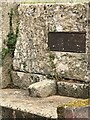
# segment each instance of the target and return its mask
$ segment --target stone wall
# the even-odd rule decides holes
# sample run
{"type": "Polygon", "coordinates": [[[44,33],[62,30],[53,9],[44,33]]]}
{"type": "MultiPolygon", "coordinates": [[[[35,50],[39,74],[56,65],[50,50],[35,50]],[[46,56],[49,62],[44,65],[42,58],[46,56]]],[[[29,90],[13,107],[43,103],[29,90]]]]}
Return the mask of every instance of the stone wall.
{"type": "MultiPolygon", "coordinates": [[[[48,33],[51,32],[56,32],[65,31],[63,32],[70,31],[75,31],[79,32],[82,31],[86,31],[87,33],[87,8],[86,4],[74,4],[70,5],[66,4],[32,4],[34,5],[28,4],[20,4],[18,11],[19,13],[20,26],[19,27],[19,37],[16,46],[16,48],[14,56],[13,66],[14,70],[24,72],[35,73],[46,74],[50,74],[51,71],[52,73],[52,68],[50,64],[50,60],[49,56],[51,53],[48,49],[48,33]]],[[[63,77],[65,77],[71,79],[75,79],[84,80],[86,79],[87,67],[87,53],[79,53],[61,52],[52,52],[52,55],[53,53],[55,57],[54,61],[53,61],[56,66],[56,69],[59,74],[63,77]]]]}
{"type": "Polygon", "coordinates": [[[14,3],[3,3],[2,6],[2,20],[3,24],[2,25],[2,36],[3,42],[3,46],[6,47],[7,40],[6,37],[9,31],[9,22],[8,13],[13,6],[14,12],[13,23],[13,27],[16,28],[16,22],[18,18],[20,23],[19,28],[19,34],[14,55],[13,65],[12,78],[15,85],[18,85],[19,82],[21,88],[27,87],[34,81],[40,81],[46,79],[46,75],[53,73],[53,71],[50,59],[50,55],[52,55],[55,57],[53,61],[54,64],[56,68],[56,72],[60,75],[60,77],[71,79],[76,79],[80,80],[89,81],[90,72],[89,67],[89,51],[90,53],[89,46],[90,41],[89,38],[89,28],[88,23],[89,25],[89,20],[87,20],[89,15],[89,5],[87,4],[82,3],[76,4],[52,3],[34,4],[19,4],[21,5],[14,3]],[[86,40],[87,44],[86,49],[87,49],[86,53],[81,53],[61,52],[54,52],[56,51],[51,52],[48,48],[48,33],[51,32],[76,32],[85,31],[86,33],[86,40]],[[28,84],[26,86],[25,82],[27,77],[28,84]],[[19,14],[19,19],[17,16],[18,12],[19,14]],[[87,66],[88,63],[88,68],[87,66]]]}

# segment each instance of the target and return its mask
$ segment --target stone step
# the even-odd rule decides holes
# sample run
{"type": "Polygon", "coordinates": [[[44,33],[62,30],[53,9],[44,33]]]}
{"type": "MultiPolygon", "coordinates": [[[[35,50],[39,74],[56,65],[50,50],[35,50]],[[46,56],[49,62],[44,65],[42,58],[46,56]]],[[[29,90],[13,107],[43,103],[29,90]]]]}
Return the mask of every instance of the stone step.
{"type": "Polygon", "coordinates": [[[61,105],[65,104],[69,102],[72,102],[77,100],[81,100],[81,99],[69,97],[60,96],[56,95],[44,98],[30,97],[28,93],[28,90],[14,89],[1,89],[0,92],[0,105],[2,108],[2,113],[4,113],[4,118],[8,116],[9,118],[12,117],[12,118],[15,117],[21,117],[19,118],[23,117],[27,118],[30,117],[34,118],[35,117],[41,117],[46,118],[57,119],[57,107],[61,105]]]}
{"type": "MultiPolygon", "coordinates": [[[[31,94],[35,95],[35,91],[34,93],[35,90],[38,94],[39,93],[41,92],[37,92],[38,89],[33,86],[36,86],[37,87],[37,83],[39,86],[38,87],[40,87],[39,91],[43,92],[41,93],[41,94],[38,95],[36,94],[36,96],[45,96],[45,94],[42,93],[47,89],[48,92],[48,88],[51,92],[54,89],[55,92],[55,88],[54,88],[52,90],[52,87],[50,89],[49,88],[51,86],[52,86],[54,87],[56,86],[54,84],[54,86],[52,84],[50,85],[48,84],[45,82],[46,86],[46,87],[45,86],[45,85],[41,88],[41,86],[42,86],[44,81],[50,81],[50,79],[47,79],[45,76],[37,74],[33,74],[21,72],[18,72],[12,71],[13,80],[13,84],[16,86],[17,86],[22,89],[27,89],[30,85],[32,89],[31,90],[31,94]],[[42,88],[44,87],[46,88],[46,89],[45,89],[42,88]],[[36,85],[32,85],[32,84],[36,84],[36,85]],[[38,83],[40,82],[40,83],[39,85],[38,83]],[[43,91],[42,90],[40,89],[43,89],[43,91]],[[34,89],[34,92],[33,90],[34,89]]],[[[89,96],[90,87],[88,86],[90,86],[88,82],[90,82],[90,81],[89,77],[88,78],[86,82],[85,80],[81,81],[77,82],[78,81],[74,82],[72,79],[73,83],[71,83],[70,80],[69,80],[64,81],[66,82],[62,81],[57,82],[57,87],[58,89],[56,94],[58,94],[64,96],[80,98],[88,98],[89,96]]],[[[49,92],[47,93],[49,94],[53,94],[49,92]]],[[[90,75],[89,74],[88,72],[88,76],[90,75]]],[[[54,81],[53,79],[52,81],[54,81]]],[[[54,91],[53,93],[55,93],[54,91]]]]}
{"type": "Polygon", "coordinates": [[[76,83],[72,82],[74,83],[65,82],[61,81],[63,82],[59,81],[61,82],[57,82],[58,90],[58,94],[64,96],[72,97],[79,98],[89,98],[90,96],[90,84],[89,83],[85,84],[87,83],[76,83]]]}
{"type": "Polygon", "coordinates": [[[68,82],[64,82],[62,81],[56,82],[56,80],[42,80],[44,81],[37,82],[33,84],[31,84],[28,88],[30,96],[37,97],[47,97],[49,96],[58,94],[58,95],[71,97],[80,98],[89,98],[90,96],[89,92],[90,90],[89,84],[87,83],[88,84],[84,83],[79,83],[75,82],[71,81],[73,82],[66,81],[68,82]]]}

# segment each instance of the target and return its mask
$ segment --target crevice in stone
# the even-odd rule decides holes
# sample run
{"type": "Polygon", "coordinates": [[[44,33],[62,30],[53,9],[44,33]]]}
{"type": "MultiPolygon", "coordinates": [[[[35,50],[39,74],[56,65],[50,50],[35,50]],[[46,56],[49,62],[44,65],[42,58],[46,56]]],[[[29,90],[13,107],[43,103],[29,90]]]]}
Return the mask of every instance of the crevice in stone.
{"type": "Polygon", "coordinates": [[[34,74],[38,75],[47,76],[47,74],[37,72],[37,73],[25,71],[18,70],[14,70],[12,71],[18,72],[22,72],[26,74],[30,73],[28,74],[34,74]]]}
{"type": "Polygon", "coordinates": [[[90,81],[81,80],[77,79],[72,79],[64,77],[62,77],[63,79],[67,81],[72,80],[74,82],[87,83],[89,83],[90,81]]]}
{"type": "MultiPolygon", "coordinates": [[[[63,76],[61,81],[63,81],[67,82],[71,81],[76,83],[77,82],[82,83],[86,83],[87,85],[90,81],[81,80],[77,79],[72,79],[64,77],[63,76]]],[[[48,74],[42,73],[37,72],[37,73],[25,71],[18,70],[14,70],[12,71],[18,72],[22,72],[26,74],[32,74],[45,76],[47,79],[48,74]]],[[[48,79],[49,79],[49,78],[48,77],[48,79]]]]}

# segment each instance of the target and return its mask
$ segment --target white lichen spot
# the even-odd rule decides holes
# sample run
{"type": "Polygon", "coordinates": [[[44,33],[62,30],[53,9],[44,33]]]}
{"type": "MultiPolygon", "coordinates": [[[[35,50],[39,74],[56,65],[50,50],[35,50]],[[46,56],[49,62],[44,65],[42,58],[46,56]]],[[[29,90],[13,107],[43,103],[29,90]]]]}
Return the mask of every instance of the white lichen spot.
{"type": "Polygon", "coordinates": [[[76,67],[80,67],[80,64],[76,64],[76,67]]]}
{"type": "Polygon", "coordinates": [[[58,31],[58,32],[63,30],[63,28],[60,24],[56,24],[56,31],[58,31]]]}
{"type": "Polygon", "coordinates": [[[20,78],[21,79],[24,75],[24,73],[22,72],[17,72],[17,74],[20,78]]]}
{"type": "Polygon", "coordinates": [[[77,87],[74,83],[73,88],[76,89],[77,89],[77,87]]]}
{"type": "Polygon", "coordinates": [[[65,64],[59,63],[59,65],[58,63],[56,67],[57,71],[57,72],[66,71],[68,71],[68,66],[65,64]]]}
{"type": "Polygon", "coordinates": [[[54,62],[55,65],[57,63],[57,59],[55,57],[54,62]]]}

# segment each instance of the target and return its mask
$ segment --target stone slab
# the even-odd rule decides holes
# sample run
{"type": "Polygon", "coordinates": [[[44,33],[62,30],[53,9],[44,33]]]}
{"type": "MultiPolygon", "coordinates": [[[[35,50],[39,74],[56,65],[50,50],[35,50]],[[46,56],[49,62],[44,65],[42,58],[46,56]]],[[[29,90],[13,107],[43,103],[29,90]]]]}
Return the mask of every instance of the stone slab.
{"type": "Polygon", "coordinates": [[[0,106],[13,109],[14,110],[18,110],[24,112],[26,112],[40,116],[46,117],[48,118],[52,117],[50,118],[57,118],[57,107],[60,105],[62,105],[66,103],[75,101],[79,98],[75,99],[77,98],[68,97],[58,96],[56,95],[45,98],[36,98],[30,97],[27,90],[13,89],[1,89],[0,92],[0,106]]]}
{"type": "Polygon", "coordinates": [[[58,93],[59,95],[68,96],[79,98],[89,98],[90,96],[89,91],[90,89],[89,84],[85,84],[81,83],[83,84],[77,83],[73,83],[63,82],[59,82],[57,83],[58,87],[58,93]]]}
{"type": "Polygon", "coordinates": [[[57,110],[58,115],[58,119],[62,119],[60,118],[67,119],[65,118],[70,119],[76,119],[74,120],[78,119],[89,120],[90,118],[90,104],[88,99],[86,100],[84,100],[72,102],[66,105],[58,107],[57,110]],[[87,103],[87,104],[84,103],[88,102],[87,103]]]}
{"type": "Polygon", "coordinates": [[[18,88],[27,89],[29,86],[30,85],[33,83],[41,81],[46,80],[46,77],[42,75],[36,74],[25,73],[23,72],[12,71],[11,73],[13,81],[13,83],[14,85],[20,87],[18,88]]]}
{"type": "MultiPolygon", "coordinates": [[[[87,16],[87,9],[86,4],[66,4],[60,3],[58,4],[20,4],[20,6],[18,8],[19,17],[20,19],[19,34],[17,42],[14,56],[13,65],[14,70],[25,71],[37,73],[50,74],[53,70],[50,60],[50,56],[51,52],[49,49],[48,44],[48,33],[51,32],[68,32],[72,31],[75,32],[86,31],[87,27],[87,22],[86,24],[87,16]]],[[[85,53],[80,54],[71,52],[57,52],[53,51],[52,54],[53,54],[55,59],[54,58],[53,62],[55,65],[57,72],[62,76],[67,77],[70,79],[79,79],[81,80],[85,78],[87,70],[87,54],[85,53]]]]}

